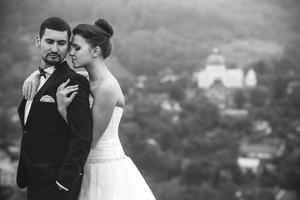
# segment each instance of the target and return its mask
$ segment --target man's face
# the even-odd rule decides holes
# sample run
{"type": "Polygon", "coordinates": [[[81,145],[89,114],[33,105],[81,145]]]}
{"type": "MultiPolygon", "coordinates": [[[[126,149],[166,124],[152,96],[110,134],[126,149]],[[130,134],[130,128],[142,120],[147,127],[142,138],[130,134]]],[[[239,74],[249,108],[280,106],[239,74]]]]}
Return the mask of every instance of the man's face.
{"type": "Polygon", "coordinates": [[[45,32],[41,39],[38,35],[37,40],[37,45],[40,50],[40,53],[43,60],[46,64],[51,66],[54,65],[61,63],[65,58],[67,54],[68,48],[68,36],[67,31],[60,31],[52,30],[47,28],[46,27],[45,32]]]}

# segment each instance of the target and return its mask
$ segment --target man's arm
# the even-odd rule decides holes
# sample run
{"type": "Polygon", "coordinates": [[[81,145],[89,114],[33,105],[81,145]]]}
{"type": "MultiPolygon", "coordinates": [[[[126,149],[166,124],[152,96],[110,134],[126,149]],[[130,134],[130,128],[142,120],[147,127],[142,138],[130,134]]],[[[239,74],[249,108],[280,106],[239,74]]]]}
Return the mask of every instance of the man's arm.
{"type": "Polygon", "coordinates": [[[16,179],[17,185],[19,188],[24,188],[28,186],[30,181],[26,167],[24,163],[22,152],[21,151],[18,165],[17,175],[16,179]]]}
{"type": "Polygon", "coordinates": [[[83,77],[78,75],[76,77],[70,78],[71,80],[69,85],[79,85],[78,93],[72,102],[67,109],[67,119],[70,132],[70,141],[69,145],[68,152],[60,168],[57,178],[56,183],[62,188],[67,191],[68,191],[74,182],[79,178],[81,174],[86,160],[89,153],[93,135],[92,132],[93,127],[91,111],[89,105],[89,93],[90,93],[88,80],[83,77]]]}

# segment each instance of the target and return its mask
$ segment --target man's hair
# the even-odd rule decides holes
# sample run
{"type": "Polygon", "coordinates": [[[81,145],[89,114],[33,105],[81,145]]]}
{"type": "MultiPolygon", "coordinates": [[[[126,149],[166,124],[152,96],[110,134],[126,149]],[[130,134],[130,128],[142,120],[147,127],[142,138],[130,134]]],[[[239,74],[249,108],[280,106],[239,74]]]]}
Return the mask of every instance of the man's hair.
{"type": "Polygon", "coordinates": [[[71,36],[71,29],[68,23],[62,19],[58,17],[51,17],[42,22],[41,26],[40,24],[40,28],[39,35],[41,39],[45,32],[45,30],[46,28],[57,31],[67,31],[68,37],[69,40],[71,36]]]}

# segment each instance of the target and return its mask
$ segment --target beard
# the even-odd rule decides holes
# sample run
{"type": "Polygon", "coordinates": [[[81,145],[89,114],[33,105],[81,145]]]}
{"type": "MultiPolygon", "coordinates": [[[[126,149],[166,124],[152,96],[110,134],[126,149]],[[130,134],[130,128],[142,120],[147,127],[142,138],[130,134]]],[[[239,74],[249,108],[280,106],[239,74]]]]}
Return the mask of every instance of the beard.
{"type": "Polygon", "coordinates": [[[54,65],[58,64],[62,62],[62,58],[61,55],[54,53],[50,53],[48,54],[44,57],[42,57],[42,58],[46,64],[50,65],[54,65]]]}

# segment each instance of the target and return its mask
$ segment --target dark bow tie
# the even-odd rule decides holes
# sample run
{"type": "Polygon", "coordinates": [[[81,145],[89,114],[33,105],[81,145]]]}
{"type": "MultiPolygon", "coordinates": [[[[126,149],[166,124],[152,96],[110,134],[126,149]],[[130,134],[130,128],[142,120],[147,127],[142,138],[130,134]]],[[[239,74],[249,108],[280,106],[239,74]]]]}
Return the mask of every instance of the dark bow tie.
{"type": "Polygon", "coordinates": [[[39,66],[39,70],[40,76],[44,76],[42,77],[46,78],[46,73],[47,73],[44,69],[39,66]]]}

